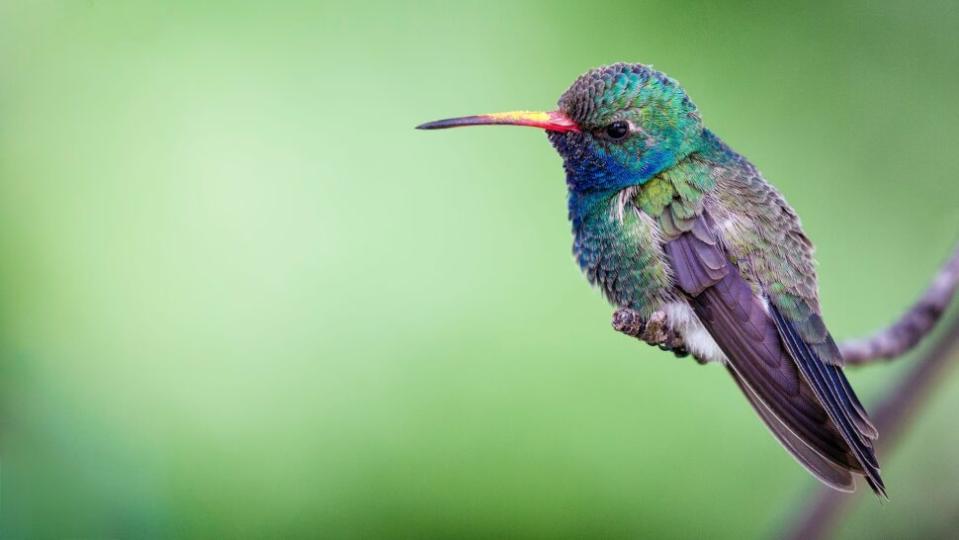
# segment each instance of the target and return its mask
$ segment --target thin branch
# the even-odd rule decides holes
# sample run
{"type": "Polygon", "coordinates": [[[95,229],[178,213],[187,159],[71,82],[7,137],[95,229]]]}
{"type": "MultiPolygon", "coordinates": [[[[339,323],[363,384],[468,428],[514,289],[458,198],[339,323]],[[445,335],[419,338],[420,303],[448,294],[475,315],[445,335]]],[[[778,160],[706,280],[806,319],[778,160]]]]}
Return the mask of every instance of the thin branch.
{"type": "Polygon", "coordinates": [[[890,360],[900,357],[915,346],[933,329],[954,296],[959,284],[959,245],[952,256],[942,267],[926,291],[909,310],[904,313],[897,322],[867,338],[847,341],[841,344],[840,348],[846,365],[861,365],[880,360],[890,360]]]}
{"type": "MultiPolygon", "coordinates": [[[[874,417],[875,423],[882,436],[878,440],[881,451],[888,452],[897,441],[909,419],[929,395],[935,382],[942,379],[941,375],[949,360],[959,355],[959,313],[956,313],[936,343],[922,355],[918,362],[904,378],[893,388],[877,408],[874,417]]],[[[782,536],[787,539],[810,540],[826,538],[834,528],[846,506],[856,495],[839,492],[826,487],[820,487],[803,512],[782,536]]]]}

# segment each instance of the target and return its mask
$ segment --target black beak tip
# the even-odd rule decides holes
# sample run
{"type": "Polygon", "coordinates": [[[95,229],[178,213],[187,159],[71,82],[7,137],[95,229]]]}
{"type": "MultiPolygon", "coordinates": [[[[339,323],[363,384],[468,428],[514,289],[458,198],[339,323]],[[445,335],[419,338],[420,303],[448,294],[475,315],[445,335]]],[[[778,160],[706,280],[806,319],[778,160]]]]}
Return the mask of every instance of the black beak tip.
{"type": "Polygon", "coordinates": [[[421,130],[430,130],[437,129],[443,127],[439,124],[443,121],[431,121],[433,122],[428,122],[417,125],[414,129],[421,130]]]}

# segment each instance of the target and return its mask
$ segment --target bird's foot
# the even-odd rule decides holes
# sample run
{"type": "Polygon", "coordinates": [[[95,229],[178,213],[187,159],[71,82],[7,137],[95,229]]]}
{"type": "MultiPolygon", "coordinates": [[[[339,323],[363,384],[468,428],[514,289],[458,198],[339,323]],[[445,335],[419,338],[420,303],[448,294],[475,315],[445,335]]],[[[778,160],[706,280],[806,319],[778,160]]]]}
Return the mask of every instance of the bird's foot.
{"type": "MultiPolygon", "coordinates": [[[[679,358],[690,356],[690,352],[686,349],[683,337],[669,326],[665,312],[659,311],[652,313],[648,319],[644,319],[640,313],[628,308],[618,308],[614,314],[612,320],[612,326],[617,331],[638,339],[650,345],[655,346],[663,350],[672,352],[679,358]]],[[[705,361],[693,355],[694,359],[703,365],[705,361]]]]}

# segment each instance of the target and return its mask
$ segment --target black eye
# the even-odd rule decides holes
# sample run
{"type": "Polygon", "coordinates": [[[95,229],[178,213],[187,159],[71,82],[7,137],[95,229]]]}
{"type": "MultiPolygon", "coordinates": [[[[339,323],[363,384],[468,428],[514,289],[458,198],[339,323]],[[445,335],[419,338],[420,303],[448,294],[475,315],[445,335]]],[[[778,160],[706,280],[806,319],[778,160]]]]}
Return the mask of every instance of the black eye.
{"type": "Polygon", "coordinates": [[[607,126],[605,130],[608,137],[615,140],[624,138],[629,132],[629,124],[624,121],[616,121],[607,126]]]}

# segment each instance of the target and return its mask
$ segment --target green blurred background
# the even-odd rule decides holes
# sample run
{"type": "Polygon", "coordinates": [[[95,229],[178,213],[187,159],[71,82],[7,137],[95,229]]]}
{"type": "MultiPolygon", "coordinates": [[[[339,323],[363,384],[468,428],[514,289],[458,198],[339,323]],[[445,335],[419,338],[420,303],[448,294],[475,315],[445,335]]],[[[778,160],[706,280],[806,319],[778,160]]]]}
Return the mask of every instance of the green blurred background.
{"type": "MultiPolygon", "coordinates": [[[[0,2],[0,510],[2,538],[329,537],[755,537],[777,531],[817,485],[772,439],[720,368],[682,361],[611,332],[610,309],[572,263],[561,160],[535,130],[488,128],[431,134],[412,130],[420,122],[452,115],[551,106],[573,78],[592,66],[623,60],[651,63],[684,83],[711,128],[752,159],[795,205],[818,249],[824,310],[837,338],[864,335],[890,320],[915,298],[959,235],[959,70],[959,9],[954,2],[899,3],[870,0],[773,8],[764,2],[422,2],[0,2]]],[[[858,499],[841,530],[842,538],[941,536],[959,526],[958,378],[953,371],[882,468],[893,502],[858,499]]],[[[909,361],[850,374],[866,403],[875,403],[909,361]]]]}

